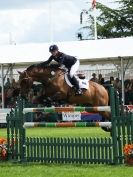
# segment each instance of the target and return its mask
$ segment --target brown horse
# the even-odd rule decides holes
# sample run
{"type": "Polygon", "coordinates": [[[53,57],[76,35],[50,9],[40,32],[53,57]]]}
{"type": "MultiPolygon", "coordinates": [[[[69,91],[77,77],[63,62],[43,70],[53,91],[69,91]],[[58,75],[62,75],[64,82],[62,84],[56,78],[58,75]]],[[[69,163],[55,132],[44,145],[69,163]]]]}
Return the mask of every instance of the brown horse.
{"type": "MultiPolygon", "coordinates": [[[[21,74],[19,71],[20,76],[19,78],[21,94],[23,97],[28,92],[32,85],[34,81],[41,82],[44,86],[44,92],[45,96],[53,98],[55,100],[66,100],[67,103],[74,104],[78,104],[96,106],[107,106],[109,101],[108,93],[106,89],[103,86],[91,81],[89,81],[89,85],[88,89],[83,89],[83,94],[81,95],[75,95],[75,92],[73,88],[72,88],[66,83],[65,78],[65,71],[59,68],[58,65],[52,65],[45,67],[44,65],[43,68],[40,64],[38,65],[33,65],[29,67],[24,71],[21,74]]],[[[109,119],[109,113],[107,112],[104,112],[100,113],[105,119],[109,119]]]]}

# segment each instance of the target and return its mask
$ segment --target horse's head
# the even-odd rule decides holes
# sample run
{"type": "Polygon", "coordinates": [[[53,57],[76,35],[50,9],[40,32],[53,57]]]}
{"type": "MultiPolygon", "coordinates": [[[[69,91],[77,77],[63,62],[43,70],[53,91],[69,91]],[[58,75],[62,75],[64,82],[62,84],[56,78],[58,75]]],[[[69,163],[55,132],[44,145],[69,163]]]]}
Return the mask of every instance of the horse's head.
{"type": "Polygon", "coordinates": [[[19,82],[25,78],[26,78],[26,72],[24,71],[22,72],[18,71],[19,77],[19,82]]]}
{"type": "Polygon", "coordinates": [[[58,67],[61,65],[56,64],[46,65],[42,63],[38,63],[40,64],[32,65],[28,68],[27,69],[28,72],[31,72],[32,69],[32,76],[34,81],[36,81],[40,82],[44,84],[48,82],[49,82],[49,80],[56,77],[61,71],[62,70],[58,67]]]}
{"type": "Polygon", "coordinates": [[[33,84],[34,81],[40,82],[45,85],[47,82],[48,84],[48,82],[53,80],[53,78],[58,78],[59,74],[60,76],[61,70],[57,64],[56,65],[54,64],[47,66],[43,66],[43,64],[36,64],[38,65],[33,65],[29,66],[26,70],[22,72],[18,72],[19,74],[19,78],[20,92],[21,96],[25,96],[28,92],[33,84]]]}
{"type": "Polygon", "coordinates": [[[20,90],[20,94],[22,97],[26,97],[27,95],[30,90],[30,89],[33,84],[33,80],[31,76],[30,78],[27,74],[26,70],[23,72],[18,72],[19,74],[19,82],[20,90]]]}

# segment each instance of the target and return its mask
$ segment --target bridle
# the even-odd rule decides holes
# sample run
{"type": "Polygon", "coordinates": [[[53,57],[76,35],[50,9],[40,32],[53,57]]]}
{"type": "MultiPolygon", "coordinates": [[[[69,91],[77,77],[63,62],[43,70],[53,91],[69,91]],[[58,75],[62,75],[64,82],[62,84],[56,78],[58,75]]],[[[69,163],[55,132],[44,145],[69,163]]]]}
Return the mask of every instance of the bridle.
{"type": "Polygon", "coordinates": [[[24,74],[25,72],[26,77],[25,77],[20,81],[22,82],[24,80],[28,80],[33,78],[29,76],[26,70],[22,73],[24,74]]]}
{"type": "Polygon", "coordinates": [[[61,71],[57,74],[56,75],[56,71],[51,70],[51,77],[49,77],[46,83],[48,83],[52,81],[57,78],[58,78],[68,72],[64,70],[59,70],[61,71]]]}
{"type": "MultiPolygon", "coordinates": [[[[60,70],[60,71],[57,75],[56,72],[52,70],[51,73],[51,77],[49,77],[47,81],[46,80],[45,84],[49,84],[48,83],[53,81],[55,79],[60,77],[66,73],[68,72],[64,70],[60,70]]],[[[27,71],[26,70],[22,73],[26,75],[25,76],[20,82],[22,82],[24,80],[32,80],[34,79],[30,76],[29,75],[27,71]]]]}

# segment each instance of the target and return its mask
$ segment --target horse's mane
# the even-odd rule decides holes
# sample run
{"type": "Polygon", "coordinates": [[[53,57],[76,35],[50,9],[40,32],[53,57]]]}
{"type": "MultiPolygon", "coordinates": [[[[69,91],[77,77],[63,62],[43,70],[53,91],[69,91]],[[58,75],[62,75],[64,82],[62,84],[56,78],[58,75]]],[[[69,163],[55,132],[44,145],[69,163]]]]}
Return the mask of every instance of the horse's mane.
{"type": "Polygon", "coordinates": [[[42,69],[48,68],[53,69],[58,69],[60,65],[58,64],[51,64],[47,66],[42,63],[38,63],[40,64],[34,64],[28,67],[27,70],[28,71],[29,71],[35,68],[42,69]]]}
{"type": "Polygon", "coordinates": [[[36,67],[36,64],[34,64],[30,66],[27,68],[27,71],[29,71],[36,67]]]}
{"type": "Polygon", "coordinates": [[[57,69],[61,66],[58,64],[52,64],[48,66],[49,68],[53,69],[57,69]]]}

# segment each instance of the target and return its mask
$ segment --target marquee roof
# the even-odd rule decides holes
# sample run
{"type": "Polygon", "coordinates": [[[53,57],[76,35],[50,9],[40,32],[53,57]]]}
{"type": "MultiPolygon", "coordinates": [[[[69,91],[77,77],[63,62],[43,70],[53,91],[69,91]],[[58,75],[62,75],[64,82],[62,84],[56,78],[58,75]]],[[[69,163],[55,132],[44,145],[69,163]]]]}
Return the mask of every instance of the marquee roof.
{"type": "MultiPolygon", "coordinates": [[[[115,61],[120,61],[119,57],[123,57],[126,61],[126,59],[132,59],[133,61],[133,37],[130,37],[126,38],[120,38],[108,39],[90,40],[78,41],[60,42],[56,42],[56,43],[59,47],[60,51],[70,55],[75,56],[80,59],[81,63],[85,64],[96,63],[112,63],[115,61]]],[[[39,62],[47,60],[49,58],[50,54],[48,50],[51,43],[30,43],[32,44],[27,44],[7,45],[1,45],[0,48],[0,64],[17,63],[15,64],[22,63],[39,62]]]]}

